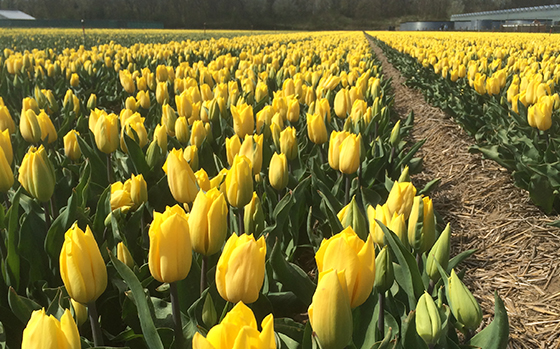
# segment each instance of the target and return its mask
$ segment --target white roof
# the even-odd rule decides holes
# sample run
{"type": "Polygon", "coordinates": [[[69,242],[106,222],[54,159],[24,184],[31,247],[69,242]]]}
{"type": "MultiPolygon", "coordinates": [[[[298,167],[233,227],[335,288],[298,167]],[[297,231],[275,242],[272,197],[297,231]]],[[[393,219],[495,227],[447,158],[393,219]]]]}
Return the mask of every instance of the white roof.
{"type": "Polygon", "coordinates": [[[0,19],[9,19],[30,20],[35,20],[35,18],[21,11],[15,10],[0,10],[0,19]]]}

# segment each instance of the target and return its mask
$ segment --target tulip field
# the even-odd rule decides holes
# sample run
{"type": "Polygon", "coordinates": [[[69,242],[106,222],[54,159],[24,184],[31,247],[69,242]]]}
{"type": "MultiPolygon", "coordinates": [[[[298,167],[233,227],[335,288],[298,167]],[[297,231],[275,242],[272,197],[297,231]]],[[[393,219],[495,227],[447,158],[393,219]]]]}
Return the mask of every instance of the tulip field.
{"type": "MultiPolygon", "coordinates": [[[[0,29],[0,40],[5,48],[0,58],[0,235],[0,348],[337,348],[505,348],[509,339],[508,319],[504,304],[496,293],[493,321],[484,320],[480,305],[462,281],[466,269],[460,264],[476,251],[469,250],[450,257],[452,228],[440,219],[429,196],[438,179],[416,188],[410,176],[422,170],[422,159],[415,156],[424,142],[409,142],[415,116],[394,113],[392,89],[363,32],[272,33],[177,31],[70,31],[18,29],[0,29]]],[[[517,40],[502,50],[485,41],[480,48],[452,54],[428,42],[374,33],[383,41],[417,58],[420,65],[456,80],[462,90],[475,86],[467,95],[505,128],[493,134],[482,120],[469,121],[461,108],[458,119],[483,136],[477,150],[509,165],[519,164],[505,152],[524,144],[523,165],[536,173],[513,172],[517,182],[531,189],[549,185],[552,198],[541,205],[552,210],[556,197],[555,166],[550,160],[557,143],[544,126],[559,98],[553,94],[558,75],[552,48],[534,43],[520,54],[517,40]],[[519,131],[527,134],[506,144],[506,137],[519,131]],[[492,56],[497,58],[481,64],[475,58],[492,56]],[[482,83],[481,72],[491,76],[482,83]]],[[[443,80],[447,89],[455,89],[451,81],[443,80]]],[[[443,100],[442,90],[432,98],[443,100]]]]}
{"type": "Polygon", "coordinates": [[[471,150],[497,162],[511,172],[516,185],[528,191],[533,202],[547,213],[556,212],[560,209],[559,191],[560,187],[558,153],[558,141],[560,100],[558,86],[560,75],[560,57],[558,53],[560,42],[558,36],[546,34],[492,33],[372,33],[373,36],[384,42],[383,47],[392,63],[398,67],[408,80],[407,84],[412,87],[418,87],[425,95],[428,101],[448,112],[477,141],[471,150]]]}

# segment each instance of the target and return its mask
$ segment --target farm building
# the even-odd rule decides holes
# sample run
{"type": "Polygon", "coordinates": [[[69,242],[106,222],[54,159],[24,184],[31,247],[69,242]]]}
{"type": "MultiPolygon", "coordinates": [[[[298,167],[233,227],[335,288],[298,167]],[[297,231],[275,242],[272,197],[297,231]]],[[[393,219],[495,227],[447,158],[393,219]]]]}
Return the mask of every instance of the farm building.
{"type": "Polygon", "coordinates": [[[35,18],[21,11],[17,10],[0,10],[0,20],[35,20],[35,18]]]}

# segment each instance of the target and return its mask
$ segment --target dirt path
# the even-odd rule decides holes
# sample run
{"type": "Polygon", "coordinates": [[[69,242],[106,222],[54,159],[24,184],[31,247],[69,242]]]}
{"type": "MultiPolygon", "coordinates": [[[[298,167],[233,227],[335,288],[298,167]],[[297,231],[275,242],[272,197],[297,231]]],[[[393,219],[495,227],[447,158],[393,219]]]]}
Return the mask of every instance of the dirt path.
{"type": "Polygon", "coordinates": [[[402,85],[405,80],[387,60],[380,49],[372,42],[372,48],[381,61],[385,78],[391,78],[395,97],[395,108],[401,118],[414,110],[415,122],[412,134],[413,140],[428,139],[418,154],[424,158],[424,171],[412,179],[419,186],[435,178],[441,178],[441,183],[432,195],[435,208],[452,227],[454,252],[477,248],[478,252],[462,266],[468,268],[465,281],[481,304],[486,322],[491,321],[494,305],[493,293],[496,289],[504,301],[509,315],[510,325],[510,339],[509,348],[560,348],[560,250],[560,230],[546,225],[557,217],[547,217],[529,202],[527,192],[514,187],[510,174],[503,168],[492,161],[482,159],[481,154],[469,154],[468,147],[474,143],[449,116],[441,110],[426,103],[421,93],[402,85]]]}

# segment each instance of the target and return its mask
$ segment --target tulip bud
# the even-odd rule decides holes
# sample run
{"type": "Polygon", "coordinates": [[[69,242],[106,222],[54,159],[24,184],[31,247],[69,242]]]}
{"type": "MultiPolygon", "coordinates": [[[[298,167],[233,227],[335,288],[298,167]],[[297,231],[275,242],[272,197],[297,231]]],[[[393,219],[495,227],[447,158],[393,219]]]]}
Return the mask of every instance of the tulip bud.
{"type": "Polygon", "coordinates": [[[266,248],[264,237],[255,240],[253,236],[244,234],[238,237],[234,232],[228,240],[225,245],[216,267],[216,286],[221,297],[229,302],[236,303],[240,301],[247,303],[253,303],[258,299],[260,290],[263,285],[264,279],[266,248]]]}
{"type": "Polygon", "coordinates": [[[90,109],[90,111],[96,108],[97,106],[97,97],[96,95],[92,93],[88,99],[86,106],[89,111],[90,109]]]}
{"type": "Polygon", "coordinates": [[[169,187],[173,196],[178,202],[185,203],[189,203],[193,202],[199,190],[194,172],[185,158],[184,158],[182,149],[173,149],[168,155],[167,159],[163,167],[164,172],[167,174],[169,187]]]}
{"type": "Polygon", "coordinates": [[[150,144],[146,152],[146,161],[148,165],[152,168],[158,166],[158,164],[160,164],[162,160],[164,155],[162,150],[158,145],[156,140],[155,140],[150,143],[150,144]]]}
{"type": "Polygon", "coordinates": [[[329,143],[328,160],[330,167],[336,170],[339,170],[340,146],[345,139],[345,138],[349,136],[349,133],[344,131],[339,132],[335,131],[332,131],[330,137],[329,143]]]}
{"type": "Polygon", "coordinates": [[[75,224],[65,233],[65,240],[60,255],[60,270],[61,276],[67,291],[71,298],[84,305],[95,301],[105,290],[107,286],[107,270],[97,244],[89,226],[86,227],[85,233],[75,224]]]}
{"type": "Polygon", "coordinates": [[[190,139],[190,131],[188,125],[188,123],[186,117],[178,117],[175,123],[175,135],[178,141],[184,144],[186,144],[190,139]]]}
{"type": "Polygon", "coordinates": [[[405,220],[409,218],[416,191],[416,189],[411,182],[399,183],[397,180],[393,185],[386,202],[388,206],[391,215],[395,212],[405,215],[405,220]]]}
{"type": "Polygon", "coordinates": [[[244,155],[236,155],[233,161],[233,163],[225,178],[227,199],[230,205],[238,208],[243,207],[251,201],[253,190],[253,184],[251,162],[244,155]]]}
{"type": "Polygon", "coordinates": [[[119,137],[117,116],[112,113],[108,115],[106,114],[100,116],[95,125],[93,132],[95,137],[95,141],[98,149],[106,154],[110,154],[116,150],[119,144],[119,137]]]}
{"type": "Polygon", "coordinates": [[[148,201],[147,183],[145,181],[142,174],[136,175],[132,174],[131,178],[126,181],[126,182],[130,183],[130,196],[132,200],[133,204],[132,208],[135,209],[144,203],[148,201]]]}
{"type": "Polygon", "coordinates": [[[429,250],[435,242],[435,219],[432,200],[428,197],[424,197],[416,196],[414,199],[408,223],[408,240],[411,246],[415,251],[415,252],[420,254],[429,250]]]}
{"type": "Polygon", "coordinates": [[[253,194],[251,201],[245,206],[243,218],[244,218],[244,226],[246,234],[256,236],[260,236],[265,226],[265,221],[263,209],[259,198],[255,191],[253,194]]]}
{"type": "Polygon", "coordinates": [[[207,136],[207,132],[205,128],[204,122],[200,120],[195,120],[192,126],[190,141],[191,146],[192,145],[196,145],[197,148],[201,148],[202,144],[207,136]]]}
{"type": "Polygon", "coordinates": [[[480,324],[482,320],[482,312],[478,303],[472,294],[458,277],[453,269],[448,280],[448,287],[449,305],[454,316],[459,323],[470,330],[476,329],[480,324]]]}
{"type": "Polygon", "coordinates": [[[119,72],[119,76],[120,82],[123,87],[123,88],[127,93],[132,94],[135,92],[135,86],[130,71],[126,70],[120,70],[119,72]]]}
{"type": "Polygon", "coordinates": [[[347,174],[354,174],[358,170],[360,163],[360,157],[361,135],[349,134],[340,145],[339,156],[339,169],[342,173],[347,174]]]}
{"type": "Polygon", "coordinates": [[[205,299],[203,306],[202,313],[202,318],[203,322],[207,327],[211,327],[215,325],[218,319],[215,307],[211,296],[210,293],[207,293],[205,299]]]}
{"type": "Polygon", "coordinates": [[[307,127],[309,139],[314,143],[320,145],[324,143],[328,140],[328,135],[325,123],[323,117],[319,114],[311,114],[307,113],[307,127]]]}
{"type": "Polygon", "coordinates": [[[298,155],[298,144],[296,135],[296,131],[294,127],[288,127],[282,131],[281,131],[279,140],[280,146],[280,152],[286,154],[287,160],[294,160],[298,155]]]}
{"type": "Polygon", "coordinates": [[[132,269],[133,268],[135,263],[130,252],[126,246],[123,242],[119,242],[117,245],[117,256],[118,260],[119,260],[130,268],[132,269]]]}
{"type": "Polygon", "coordinates": [[[343,228],[351,227],[363,241],[368,236],[367,231],[367,226],[365,218],[360,209],[356,201],[354,196],[349,204],[342,208],[337,214],[338,218],[342,224],[343,228]]]}
{"type": "Polygon", "coordinates": [[[241,147],[241,143],[239,138],[236,134],[229,138],[226,138],[225,144],[226,148],[226,154],[228,162],[228,163],[231,167],[233,165],[233,161],[236,155],[238,154],[241,147]]]}
{"type": "Polygon", "coordinates": [[[71,76],[70,81],[70,85],[75,88],[79,85],[79,76],[75,73],[74,72],[71,76]]]}
{"type": "Polygon", "coordinates": [[[188,276],[192,261],[192,254],[191,243],[188,220],[185,211],[178,205],[171,207],[167,207],[164,213],[154,212],[154,219],[149,229],[150,247],[148,257],[148,262],[150,271],[153,277],[160,282],[170,283],[182,280],[188,276]]]}
{"type": "Polygon", "coordinates": [[[157,83],[156,96],[156,100],[158,104],[162,105],[168,102],[169,101],[169,97],[167,83],[165,82],[159,82],[157,83]]]}
{"type": "MultiPolygon", "coordinates": [[[[7,193],[9,189],[13,186],[14,182],[14,176],[10,165],[4,153],[4,151],[0,146],[0,192],[7,193]]],[[[8,133],[8,130],[3,131],[8,133]]]]}
{"type": "Polygon", "coordinates": [[[451,233],[450,226],[448,223],[446,227],[436,242],[431,249],[428,255],[426,263],[426,271],[430,278],[435,282],[439,281],[440,275],[439,271],[437,267],[436,261],[441,265],[444,270],[446,270],[448,265],[450,254],[450,239],[451,233]]]}
{"type": "Polygon", "coordinates": [[[131,208],[133,204],[132,199],[130,195],[130,185],[126,185],[119,181],[111,184],[111,196],[110,198],[111,210],[115,210],[120,208],[123,212],[127,212],[131,208]]]}
{"type": "Polygon", "coordinates": [[[400,121],[402,120],[399,120],[394,126],[391,132],[389,143],[394,147],[397,147],[400,142],[401,135],[400,134],[400,121]]]}
{"type": "Polygon", "coordinates": [[[194,173],[197,181],[198,187],[199,185],[200,190],[207,192],[211,189],[212,189],[210,181],[207,172],[203,169],[201,169],[194,173]]]}
{"type": "Polygon", "coordinates": [[[335,113],[339,118],[344,119],[348,116],[348,113],[351,109],[352,104],[351,103],[349,94],[347,89],[342,89],[340,90],[339,90],[335,97],[334,102],[334,109],[335,113]]]}
{"type": "Polygon", "coordinates": [[[374,287],[381,293],[385,292],[392,287],[394,280],[394,272],[391,258],[387,244],[381,250],[375,259],[375,276],[374,287]]]}
{"type": "Polygon", "coordinates": [[[410,182],[409,166],[405,166],[404,170],[402,171],[400,176],[398,180],[399,183],[408,182],[410,182]]]}
{"type": "Polygon", "coordinates": [[[244,140],[242,144],[239,149],[239,154],[247,157],[251,162],[252,169],[253,175],[257,175],[261,170],[262,166],[263,148],[263,135],[246,135],[244,140]]]}
{"type": "Polygon", "coordinates": [[[419,298],[416,309],[416,316],[415,320],[417,333],[428,345],[432,345],[436,343],[442,334],[442,330],[443,330],[439,311],[431,296],[425,291],[424,294],[419,298]]]}
{"type": "Polygon", "coordinates": [[[215,254],[220,250],[225,240],[227,231],[227,217],[228,209],[224,194],[218,191],[215,187],[207,192],[199,191],[194,201],[192,209],[189,218],[190,233],[192,248],[195,252],[208,256],[215,254]]]}
{"type": "Polygon", "coordinates": [[[331,269],[323,272],[319,274],[319,281],[310,306],[308,310],[310,323],[319,340],[322,349],[337,349],[346,347],[352,341],[353,324],[352,312],[345,277],[345,272],[331,269]]]}
{"type": "Polygon", "coordinates": [[[2,148],[5,157],[9,165],[11,165],[13,161],[13,150],[11,141],[11,137],[9,129],[4,129],[6,130],[0,131],[0,148],[2,148]]]}
{"type": "Polygon", "coordinates": [[[299,101],[295,98],[291,98],[288,102],[288,106],[287,113],[286,117],[292,124],[297,122],[299,119],[300,108],[299,101]]]}
{"type": "Polygon", "coordinates": [[[159,124],[155,128],[154,132],[153,137],[155,141],[156,141],[158,145],[164,153],[167,151],[167,129],[165,125],[159,124]]]}
{"type": "Polygon", "coordinates": [[[269,170],[269,182],[273,188],[280,191],[286,187],[288,183],[289,177],[287,156],[283,153],[280,154],[274,153],[271,159],[269,170]]]}
{"type": "Polygon", "coordinates": [[[183,152],[183,155],[185,159],[189,164],[191,167],[192,171],[197,171],[199,168],[199,162],[198,149],[195,145],[191,145],[191,146],[186,147],[183,152]]]}
{"type": "Polygon", "coordinates": [[[45,148],[41,145],[39,148],[31,147],[25,156],[20,167],[19,172],[18,180],[28,193],[41,202],[45,202],[49,200],[53,194],[56,181],[54,170],[52,165],[47,156],[45,148]]]}
{"type": "Polygon", "coordinates": [[[55,128],[49,116],[42,110],[37,116],[37,120],[39,124],[41,131],[41,139],[43,142],[52,143],[56,140],[58,136],[55,128]]]}
{"type": "Polygon", "coordinates": [[[72,160],[75,161],[80,158],[81,154],[81,150],[78,143],[77,138],[79,134],[76,130],[71,130],[63,137],[64,145],[65,155],[72,160]]]}
{"type": "Polygon", "coordinates": [[[136,98],[138,105],[144,109],[149,109],[151,104],[149,93],[148,91],[142,91],[144,90],[140,91],[139,91],[136,97],[136,98]]]}
{"type": "Polygon", "coordinates": [[[33,109],[28,109],[21,114],[20,125],[19,123],[20,132],[25,141],[32,143],[37,143],[41,138],[41,129],[37,114],[35,112],[33,109]]]}
{"type": "Polygon", "coordinates": [[[239,106],[231,105],[231,111],[233,119],[233,124],[235,133],[241,138],[243,138],[248,134],[253,134],[254,124],[253,109],[251,105],[244,104],[239,106]]]}
{"type": "Polygon", "coordinates": [[[3,105],[0,105],[0,130],[3,131],[7,129],[8,129],[11,134],[15,133],[15,124],[7,107],[3,105]]]}
{"type": "Polygon", "coordinates": [[[42,309],[33,311],[24,331],[21,345],[21,349],[77,349],[81,348],[81,341],[77,326],[68,309],[65,310],[59,322],[53,315],[47,315],[43,307],[42,309]]]}
{"type": "Polygon", "coordinates": [[[86,306],[70,298],[72,308],[74,313],[74,317],[77,325],[78,327],[82,325],[86,322],[88,315],[88,310],[86,306]]]}
{"type": "Polygon", "coordinates": [[[161,123],[165,125],[168,135],[172,137],[175,135],[175,125],[177,118],[176,114],[174,110],[169,104],[166,104],[162,106],[162,118],[161,123]]]}

